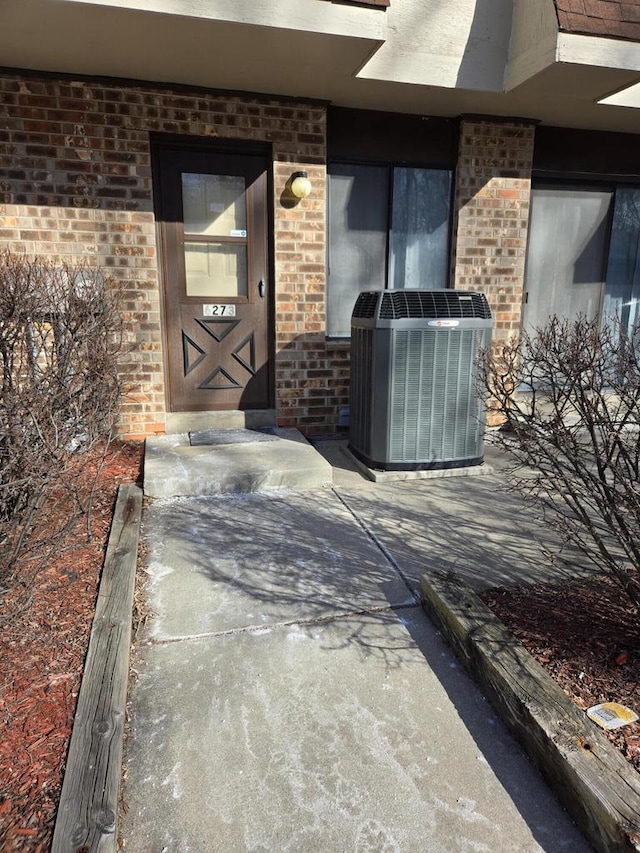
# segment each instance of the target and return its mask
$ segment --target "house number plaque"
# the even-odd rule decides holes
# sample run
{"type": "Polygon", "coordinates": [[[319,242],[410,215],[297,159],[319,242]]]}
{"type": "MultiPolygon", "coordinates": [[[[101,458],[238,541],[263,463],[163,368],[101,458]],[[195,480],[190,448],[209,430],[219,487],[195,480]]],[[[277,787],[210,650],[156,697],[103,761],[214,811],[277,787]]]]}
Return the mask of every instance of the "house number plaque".
{"type": "Polygon", "coordinates": [[[236,304],[203,304],[203,316],[236,316],[236,304]]]}

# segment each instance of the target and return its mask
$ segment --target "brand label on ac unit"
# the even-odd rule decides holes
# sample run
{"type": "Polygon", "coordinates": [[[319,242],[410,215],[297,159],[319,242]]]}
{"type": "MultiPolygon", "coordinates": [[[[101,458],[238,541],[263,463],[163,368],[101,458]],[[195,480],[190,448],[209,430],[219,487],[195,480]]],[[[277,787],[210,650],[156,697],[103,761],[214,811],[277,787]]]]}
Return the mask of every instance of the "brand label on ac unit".
{"type": "Polygon", "coordinates": [[[440,328],[447,328],[456,327],[460,324],[458,320],[448,319],[439,319],[437,320],[432,320],[428,321],[428,326],[434,326],[440,328]]]}

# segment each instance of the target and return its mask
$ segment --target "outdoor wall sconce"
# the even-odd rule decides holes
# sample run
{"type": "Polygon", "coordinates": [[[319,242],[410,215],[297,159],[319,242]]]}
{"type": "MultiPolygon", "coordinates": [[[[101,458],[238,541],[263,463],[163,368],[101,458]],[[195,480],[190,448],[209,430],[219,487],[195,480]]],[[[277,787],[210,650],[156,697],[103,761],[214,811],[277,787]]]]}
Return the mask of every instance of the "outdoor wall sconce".
{"type": "Polygon", "coordinates": [[[304,199],[310,194],[312,186],[306,171],[298,171],[291,174],[290,185],[291,193],[298,199],[304,199]]]}

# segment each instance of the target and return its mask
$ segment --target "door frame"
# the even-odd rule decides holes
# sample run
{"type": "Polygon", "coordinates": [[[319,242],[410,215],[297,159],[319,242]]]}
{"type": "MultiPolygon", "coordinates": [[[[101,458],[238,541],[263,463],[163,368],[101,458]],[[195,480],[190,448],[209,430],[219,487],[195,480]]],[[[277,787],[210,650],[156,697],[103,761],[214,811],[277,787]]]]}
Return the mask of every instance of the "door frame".
{"type": "Polygon", "coordinates": [[[156,230],[157,261],[163,353],[165,408],[167,413],[186,413],[190,411],[202,414],[224,411],[206,408],[193,408],[186,411],[180,407],[172,408],[169,365],[169,353],[166,294],[166,283],[172,263],[163,231],[161,218],[162,174],[160,152],[199,153],[209,153],[213,156],[223,156],[244,155],[264,158],[266,181],[266,201],[265,218],[268,285],[266,295],[268,401],[266,410],[275,409],[275,361],[276,345],[274,216],[273,203],[273,152],[271,144],[240,140],[220,140],[209,137],[155,133],[150,135],[150,144],[153,202],[153,208],[156,230]]]}

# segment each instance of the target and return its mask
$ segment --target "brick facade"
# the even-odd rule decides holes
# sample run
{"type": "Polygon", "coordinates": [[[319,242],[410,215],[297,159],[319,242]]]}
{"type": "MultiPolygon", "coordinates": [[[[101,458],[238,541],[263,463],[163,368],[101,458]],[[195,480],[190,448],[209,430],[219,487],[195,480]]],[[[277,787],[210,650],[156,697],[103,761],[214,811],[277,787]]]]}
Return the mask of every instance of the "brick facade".
{"type": "Polygon", "coordinates": [[[466,119],[461,122],[455,196],[453,284],[457,289],[480,290],[486,294],[491,306],[494,319],[493,341],[498,343],[519,332],[524,288],[524,274],[529,216],[534,135],[532,123],[466,119]]]}
{"type": "MultiPolygon", "coordinates": [[[[273,156],[273,244],[275,280],[275,405],[279,424],[299,427],[309,435],[334,433],[340,406],[349,402],[349,345],[325,340],[326,288],[326,108],[322,104],[141,85],[58,80],[32,76],[0,76],[0,246],[31,255],[90,261],[123,282],[129,353],[121,365],[128,386],[121,417],[121,432],[131,437],[165,432],[166,401],[160,283],[152,186],[150,134],[163,132],[216,140],[257,141],[270,144],[273,156]],[[293,206],[284,191],[292,171],[307,170],[312,183],[312,195],[293,206]]],[[[531,124],[475,119],[462,120],[456,183],[452,282],[456,288],[485,290],[494,311],[494,338],[498,340],[519,330],[522,297],[534,131],[531,124]]]]}
{"type": "Polygon", "coordinates": [[[344,359],[335,362],[325,343],[325,106],[274,98],[227,96],[212,92],[175,91],[161,86],[124,86],[86,81],[57,81],[44,78],[7,76],[0,78],[0,246],[16,251],[72,260],[81,259],[103,267],[124,283],[129,356],[122,362],[129,389],[122,408],[121,433],[140,436],[165,431],[165,395],[160,288],[151,178],[150,133],[162,132],[220,139],[241,139],[270,143],[273,152],[276,344],[276,405],[279,422],[297,424],[310,433],[332,431],[338,401],[345,402],[344,359]],[[285,183],[295,169],[307,169],[313,184],[312,195],[293,208],[281,200],[285,183]]]}

